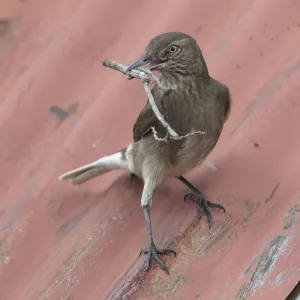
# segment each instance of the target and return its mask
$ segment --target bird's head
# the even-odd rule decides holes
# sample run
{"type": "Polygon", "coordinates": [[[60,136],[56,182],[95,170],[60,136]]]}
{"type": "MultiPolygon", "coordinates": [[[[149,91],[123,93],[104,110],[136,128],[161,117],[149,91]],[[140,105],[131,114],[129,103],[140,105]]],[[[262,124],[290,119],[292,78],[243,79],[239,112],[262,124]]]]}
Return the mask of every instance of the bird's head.
{"type": "Polygon", "coordinates": [[[200,69],[204,66],[206,67],[199,47],[194,39],[186,34],[179,32],[167,32],[169,33],[164,33],[157,36],[152,39],[147,46],[144,54],[141,58],[128,67],[127,72],[141,66],[146,66],[151,70],[160,70],[162,73],[167,72],[179,73],[183,75],[194,73],[196,69],[200,69]]]}

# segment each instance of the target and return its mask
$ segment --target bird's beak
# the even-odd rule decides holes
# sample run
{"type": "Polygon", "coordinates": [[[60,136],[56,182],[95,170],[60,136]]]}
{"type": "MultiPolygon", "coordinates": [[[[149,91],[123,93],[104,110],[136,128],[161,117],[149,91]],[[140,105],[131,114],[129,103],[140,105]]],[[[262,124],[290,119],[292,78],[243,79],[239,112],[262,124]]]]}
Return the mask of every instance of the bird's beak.
{"type": "Polygon", "coordinates": [[[126,72],[128,72],[140,66],[142,66],[148,64],[150,62],[148,58],[146,56],[142,56],[141,58],[132,64],[127,68],[126,72]]]}

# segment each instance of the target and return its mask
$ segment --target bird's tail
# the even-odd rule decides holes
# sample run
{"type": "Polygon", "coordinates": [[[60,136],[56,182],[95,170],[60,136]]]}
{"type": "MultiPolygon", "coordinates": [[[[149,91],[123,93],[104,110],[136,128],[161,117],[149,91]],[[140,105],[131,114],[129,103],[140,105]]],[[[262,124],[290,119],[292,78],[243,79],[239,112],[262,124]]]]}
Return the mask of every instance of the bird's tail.
{"type": "Polygon", "coordinates": [[[59,180],[65,180],[69,181],[73,185],[82,184],[89,180],[99,176],[116,169],[129,171],[127,159],[125,154],[126,152],[126,148],[118,152],[109,156],[105,156],[93,162],[80,167],[65,173],[59,176],[59,180]]]}

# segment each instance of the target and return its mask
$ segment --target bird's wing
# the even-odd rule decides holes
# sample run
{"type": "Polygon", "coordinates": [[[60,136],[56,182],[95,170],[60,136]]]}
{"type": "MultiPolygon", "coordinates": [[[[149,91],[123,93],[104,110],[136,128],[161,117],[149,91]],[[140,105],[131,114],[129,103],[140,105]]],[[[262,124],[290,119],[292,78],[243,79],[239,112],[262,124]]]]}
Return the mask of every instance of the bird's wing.
{"type": "MultiPolygon", "coordinates": [[[[167,132],[155,115],[148,100],[148,102],[147,103],[140,113],[133,127],[133,138],[135,142],[139,141],[143,136],[152,132],[151,127],[154,127],[159,137],[165,137],[167,132]]],[[[157,106],[161,114],[164,116],[164,112],[162,103],[163,97],[163,96],[155,86],[152,90],[152,93],[157,106]]]]}
{"type": "Polygon", "coordinates": [[[224,108],[224,115],[223,117],[224,123],[227,121],[231,112],[231,104],[232,100],[230,92],[227,86],[223,84],[219,83],[220,85],[219,91],[217,96],[219,100],[220,99],[222,104],[224,108]]]}
{"type": "Polygon", "coordinates": [[[133,127],[133,138],[135,142],[139,141],[141,138],[152,131],[151,127],[155,127],[155,131],[159,133],[159,137],[163,137],[167,134],[165,130],[155,115],[149,103],[148,102],[139,115],[133,127]]]}
{"type": "Polygon", "coordinates": [[[231,104],[232,100],[230,92],[228,88],[227,89],[226,105],[225,107],[224,122],[225,123],[228,119],[231,112],[231,104]]]}

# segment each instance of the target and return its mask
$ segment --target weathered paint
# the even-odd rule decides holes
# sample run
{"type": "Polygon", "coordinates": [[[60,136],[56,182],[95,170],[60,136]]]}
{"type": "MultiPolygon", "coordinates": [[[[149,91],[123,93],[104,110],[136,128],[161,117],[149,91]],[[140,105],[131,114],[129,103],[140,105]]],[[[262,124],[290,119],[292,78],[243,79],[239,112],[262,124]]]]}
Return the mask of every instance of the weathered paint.
{"type": "Polygon", "coordinates": [[[300,278],[300,181],[300,141],[299,137],[300,91],[300,14],[300,1],[242,0],[219,1],[215,0],[162,1],[54,0],[23,0],[15,39],[0,57],[0,158],[1,162],[0,181],[0,299],[44,300],[155,299],[285,299],[300,278]],[[135,80],[127,81],[125,76],[102,67],[101,61],[106,58],[128,64],[139,57],[150,38],[159,33],[170,30],[187,32],[195,37],[201,46],[212,75],[227,84],[232,90],[233,108],[220,142],[209,158],[216,171],[204,165],[186,176],[214,201],[222,203],[227,209],[226,215],[215,210],[213,228],[209,230],[205,219],[195,222],[196,208],[192,202],[184,203],[183,197],[187,190],[175,180],[169,180],[159,187],[154,200],[152,215],[155,238],[159,246],[170,243],[178,257],[164,257],[171,274],[167,277],[156,265],[146,274],[141,271],[145,259],[137,256],[147,240],[145,222],[140,206],[142,183],[121,172],[111,173],[76,188],[56,179],[61,173],[121,148],[131,140],[133,123],[146,100],[141,84],[135,80]]]}

